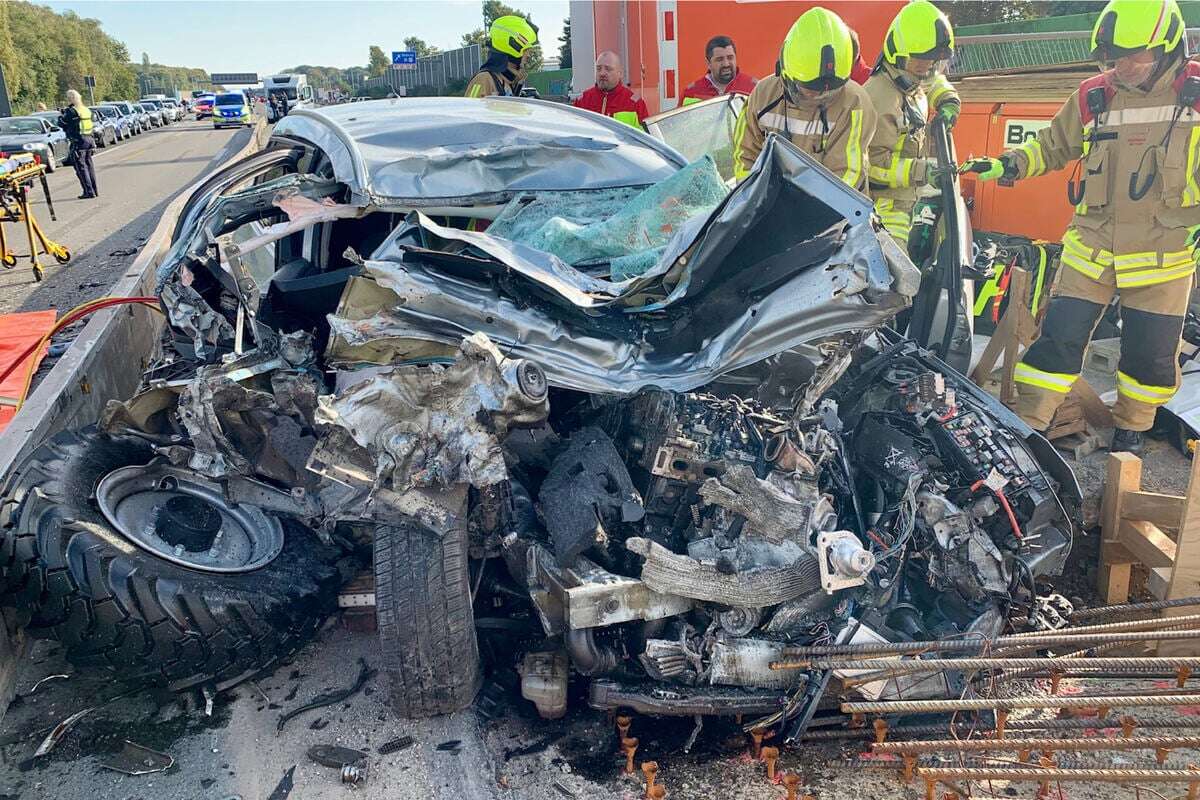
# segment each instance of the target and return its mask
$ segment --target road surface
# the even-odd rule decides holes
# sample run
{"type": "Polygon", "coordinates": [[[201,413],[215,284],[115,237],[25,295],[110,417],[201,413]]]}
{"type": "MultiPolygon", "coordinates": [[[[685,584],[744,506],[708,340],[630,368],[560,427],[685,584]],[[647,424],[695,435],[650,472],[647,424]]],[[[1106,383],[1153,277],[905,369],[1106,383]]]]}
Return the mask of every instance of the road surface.
{"type": "MultiPolygon", "coordinates": [[[[84,300],[101,296],[119,279],[155,226],[163,209],[179,192],[239,149],[249,136],[248,129],[214,131],[208,122],[187,120],[148,132],[94,153],[100,199],[78,200],[80,188],[72,168],[64,166],[48,177],[58,221],[51,221],[44,204],[40,187],[35,187],[36,213],[48,236],[68,247],[74,257],[68,265],[59,265],[49,256],[40,257],[47,274],[43,283],[35,282],[26,258],[13,269],[0,270],[0,313],[56,308],[63,312],[84,300]]],[[[19,253],[27,253],[28,246],[23,231],[9,226],[9,243],[19,253]]]]}

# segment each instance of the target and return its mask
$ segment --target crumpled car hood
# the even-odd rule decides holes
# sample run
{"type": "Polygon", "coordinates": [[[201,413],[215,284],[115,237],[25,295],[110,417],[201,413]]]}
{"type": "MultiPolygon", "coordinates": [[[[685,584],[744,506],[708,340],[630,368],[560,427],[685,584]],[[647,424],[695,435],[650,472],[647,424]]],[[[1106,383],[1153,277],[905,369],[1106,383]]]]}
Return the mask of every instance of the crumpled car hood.
{"type": "Polygon", "coordinates": [[[328,355],[333,362],[362,360],[355,348],[367,344],[378,354],[394,341],[399,359],[413,340],[453,347],[475,332],[483,332],[506,353],[540,363],[552,385],[592,392],[629,394],[650,386],[685,392],[775,354],[839,334],[873,329],[908,305],[920,282],[919,272],[885,233],[874,228],[870,200],[848,188],[791,143],[771,136],[754,172],[710,216],[689,220],[672,239],[659,263],[641,276],[616,283],[589,276],[547,253],[481,233],[446,228],[417,213],[364,263],[365,275],[391,292],[361,303],[353,284],[330,322],[333,335],[328,355]]]}

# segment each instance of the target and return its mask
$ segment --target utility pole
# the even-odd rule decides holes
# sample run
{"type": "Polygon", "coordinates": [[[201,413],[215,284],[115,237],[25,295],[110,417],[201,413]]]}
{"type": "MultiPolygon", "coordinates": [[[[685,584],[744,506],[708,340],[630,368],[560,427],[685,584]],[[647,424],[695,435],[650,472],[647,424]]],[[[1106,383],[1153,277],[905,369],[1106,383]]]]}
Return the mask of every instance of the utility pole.
{"type": "Polygon", "coordinates": [[[0,64],[0,117],[7,117],[12,115],[11,104],[4,76],[3,66],[0,64]]]}

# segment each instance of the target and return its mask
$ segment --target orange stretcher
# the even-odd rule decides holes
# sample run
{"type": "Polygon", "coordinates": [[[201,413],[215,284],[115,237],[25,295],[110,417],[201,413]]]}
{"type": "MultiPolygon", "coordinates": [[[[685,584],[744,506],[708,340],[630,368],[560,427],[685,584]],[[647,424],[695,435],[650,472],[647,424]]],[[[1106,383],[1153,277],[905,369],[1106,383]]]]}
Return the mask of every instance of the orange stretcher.
{"type": "Polygon", "coordinates": [[[52,257],[61,265],[70,262],[71,254],[67,248],[48,238],[35,217],[29,197],[35,181],[40,181],[51,219],[56,220],[52,201],[45,175],[46,171],[45,164],[32,162],[0,174],[0,264],[10,269],[18,265],[18,255],[9,248],[5,230],[7,224],[23,224],[29,244],[30,251],[29,258],[35,281],[41,281],[44,276],[43,268],[39,260],[39,252],[52,257]]]}

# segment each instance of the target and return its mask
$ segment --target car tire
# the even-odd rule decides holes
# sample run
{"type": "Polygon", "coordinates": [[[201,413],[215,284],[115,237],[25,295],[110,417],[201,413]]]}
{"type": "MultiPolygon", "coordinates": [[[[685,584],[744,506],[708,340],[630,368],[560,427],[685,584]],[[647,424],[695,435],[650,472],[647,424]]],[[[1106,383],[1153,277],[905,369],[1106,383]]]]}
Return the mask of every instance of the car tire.
{"type": "Polygon", "coordinates": [[[480,660],[469,583],[467,530],[459,526],[442,536],[414,521],[400,525],[376,527],[374,545],[376,612],[384,668],[390,679],[390,700],[392,708],[404,718],[421,718],[454,712],[470,706],[481,684],[480,660]]]}
{"type": "Polygon", "coordinates": [[[93,497],[99,480],[117,468],[146,464],[155,456],[149,444],[132,436],[108,436],[93,427],[62,433],[42,445],[15,471],[5,487],[0,507],[3,604],[32,636],[62,642],[67,659],[80,668],[112,669],[121,678],[165,685],[177,691],[201,685],[224,689],[276,665],[313,637],[326,616],[336,610],[336,593],[341,581],[337,563],[340,554],[322,544],[310,529],[283,517],[284,545],[278,556],[257,570],[239,573],[202,572],[169,562],[134,544],[110,524],[93,497]]]}

